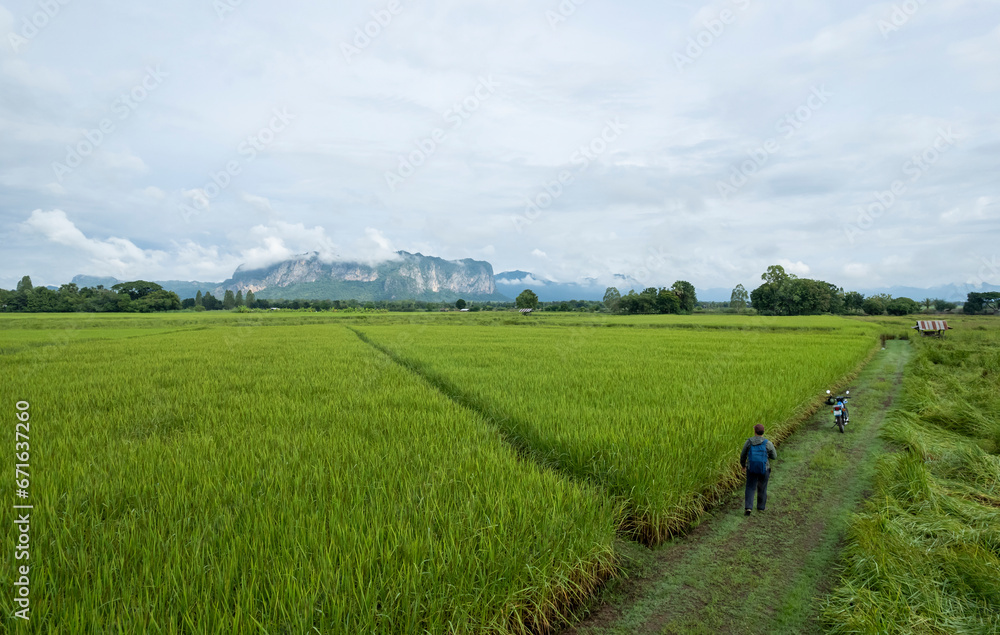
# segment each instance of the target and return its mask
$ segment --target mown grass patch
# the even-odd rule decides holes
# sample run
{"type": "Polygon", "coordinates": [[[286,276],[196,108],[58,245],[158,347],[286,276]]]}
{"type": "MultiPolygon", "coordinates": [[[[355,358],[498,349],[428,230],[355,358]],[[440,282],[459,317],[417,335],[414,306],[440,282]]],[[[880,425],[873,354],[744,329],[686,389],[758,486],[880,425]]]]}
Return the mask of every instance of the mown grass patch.
{"type": "Polygon", "coordinates": [[[851,522],[841,585],[824,608],[824,616],[835,633],[1000,633],[1000,455],[1000,324],[987,318],[966,318],[943,339],[921,338],[913,340],[918,352],[908,368],[902,400],[883,429],[885,437],[902,449],[880,460],[875,491],[865,510],[851,522]]]}

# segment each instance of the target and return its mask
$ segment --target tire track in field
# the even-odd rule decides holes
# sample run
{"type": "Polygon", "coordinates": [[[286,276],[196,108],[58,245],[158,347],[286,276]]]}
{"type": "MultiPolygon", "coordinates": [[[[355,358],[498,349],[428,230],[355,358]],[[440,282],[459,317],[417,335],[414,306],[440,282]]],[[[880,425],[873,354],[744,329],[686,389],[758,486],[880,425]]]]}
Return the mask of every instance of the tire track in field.
{"type": "Polygon", "coordinates": [[[890,341],[887,350],[871,361],[852,384],[852,420],[845,435],[838,432],[827,409],[822,409],[778,447],[779,459],[774,464],[768,495],[768,510],[744,518],[742,486],[685,536],[653,549],[644,549],[633,556],[633,577],[606,591],[604,600],[587,618],[566,631],[564,635],[622,635],[636,633],[800,633],[823,632],[818,620],[818,605],[834,581],[837,561],[850,513],[859,507],[867,495],[878,455],[887,448],[878,438],[879,429],[900,388],[903,368],[910,355],[908,343],[890,341]]]}
{"type": "MultiPolygon", "coordinates": [[[[508,427],[502,424],[503,421],[513,421],[509,418],[496,413],[488,406],[479,402],[442,377],[429,371],[418,362],[402,357],[391,349],[375,341],[361,331],[351,326],[344,327],[353,332],[360,340],[388,358],[392,362],[407,370],[462,408],[472,411],[491,424],[502,440],[512,448],[518,459],[531,462],[543,469],[554,471],[564,478],[579,482],[573,475],[567,473],[551,462],[544,459],[527,444],[509,432],[508,427]]],[[[587,482],[588,486],[599,487],[596,483],[587,482]]],[[[523,427],[523,423],[513,427],[523,427]]]]}

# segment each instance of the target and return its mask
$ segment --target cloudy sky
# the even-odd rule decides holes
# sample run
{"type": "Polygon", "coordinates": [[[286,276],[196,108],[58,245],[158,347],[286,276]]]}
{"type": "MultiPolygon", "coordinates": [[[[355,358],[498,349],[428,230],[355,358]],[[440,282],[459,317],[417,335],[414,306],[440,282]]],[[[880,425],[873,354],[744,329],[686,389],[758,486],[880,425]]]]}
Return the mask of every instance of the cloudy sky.
{"type": "Polygon", "coordinates": [[[399,249],[444,257],[488,259],[497,272],[516,268],[564,282],[623,274],[654,285],[687,278],[700,288],[755,284],[769,263],[851,288],[1000,281],[1000,4],[995,0],[910,0],[896,2],[720,0],[706,3],[584,0],[381,0],[341,3],[217,0],[150,2],[0,1],[0,286],[10,288],[26,273],[38,284],[61,284],[77,273],[125,278],[223,280],[241,263],[261,265],[314,249],[328,258],[384,259],[399,249]]]}

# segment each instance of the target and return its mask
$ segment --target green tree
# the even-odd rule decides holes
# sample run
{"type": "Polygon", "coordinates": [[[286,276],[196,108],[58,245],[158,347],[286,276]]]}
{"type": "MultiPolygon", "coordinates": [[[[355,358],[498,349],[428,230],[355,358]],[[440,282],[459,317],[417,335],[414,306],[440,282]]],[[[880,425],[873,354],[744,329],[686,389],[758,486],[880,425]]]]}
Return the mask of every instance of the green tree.
{"type": "Polygon", "coordinates": [[[181,302],[179,297],[176,293],[161,289],[144,296],[132,302],[130,308],[135,311],[142,312],[152,312],[178,310],[181,308],[181,302]]]}
{"type": "Polygon", "coordinates": [[[902,316],[919,312],[920,306],[916,301],[906,297],[900,297],[892,300],[886,305],[886,311],[889,315],[902,316]]]}
{"type": "Polygon", "coordinates": [[[245,306],[244,301],[242,290],[240,288],[237,292],[235,299],[235,306],[240,307],[245,306]]]}
{"type": "Polygon", "coordinates": [[[690,282],[679,280],[672,285],[671,290],[676,294],[680,301],[682,311],[689,312],[693,311],[697,301],[695,288],[690,282]]]}
{"type": "Polygon", "coordinates": [[[962,310],[967,314],[973,314],[988,311],[996,314],[1000,308],[1000,292],[969,292],[962,310]]]}
{"type": "Polygon", "coordinates": [[[766,282],[750,292],[750,299],[752,307],[761,315],[773,315],[777,314],[777,293],[778,285],[766,282]]]}
{"type": "Polygon", "coordinates": [[[132,301],[146,296],[156,291],[162,290],[162,286],[156,283],[142,280],[135,280],[137,281],[124,282],[113,285],[112,290],[122,294],[127,294],[132,301]]]}
{"type": "Polygon", "coordinates": [[[248,308],[256,308],[255,305],[256,300],[254,294],[252,290],[248,290],[246,296],[245,303],[248,308]]]}
{"type": "Polygon", "coordinates": [[[231,289],[226,289],[223,300],[223,308],[226,310],[232,310],[235,306],[235,297],[231,289]]]}
{"type": "Polygon", "coordinates": [[[80,292],[78,286],[74,283],[68,283],[60,286],[58,293],[58,306],[57,310],[63,312],[71,312],[77,310],[81,302],[80,292]]]}
{"type": "Polygon", "coordinates": [[[794,275],[786,273],[784,269],[781,265],[772,265],[767,268],[766,272],[760,277],[765,283],[779,286],[787,280],[795,278],[794,275]]]}
{"type": "Polygon", "coordinates": [[[57,310],[58,304],[58,297],[55,291],[43,286],[34,288],[31,292],[27,294],[27,302],[26,311],[34,313],[53,312],[57,310]]]}
{"type": "Polygon", "coordinates": [[[456,301],[455,305],[457,309],[461,310],[465,308],[466,308],[467,304],[465,300],[460,298],[456,301]]]}
{"type": "Polygon", "coordinates": [[[33,286],[29,275],[24,275],[18,283],[15,290],[16,292],[20,292],[29,293],[33,290],[33,286]]]}
{"type": "Polygon", "coordinates": [[[880,296],[872,296],[865,299],[862,306],[864,313],[868,315],[884,315],[886,308],[886,304],[880,296]]]}
{"type": "Polygon", "coordinates": [[[665,288],[660,288],[657,293],[655,303],[657,312],[663,314],[675,314],[680,312],[680,300],[676,294],[672,290],[665,288]]]}
{"type": "Polygon", "coordinates": [[[201,291],[202,290],[198,290],[195,297],[194,306],[204,306],[203,301],[203,295],[201,291]]]}
{"type": "Polygon", "coordinates": [[[658,294],[658,290],[654,287],[649,287],[640,292],[638,296],[639,300],[638,313],[647,314],[656,312],[656,303],[658,294]]]}
{"type": "Polygon", "coordinates": [[[864,295],[856,291],[852,291],[845,294],[844,299],[844,306],[847,311],[852,312],[857,312],[861,311],[865,299],[864,295]]]}
{"type": "Polygon", "coordinates": [[[219,310],[223,308],[223,303],[209,292],[206,292],[203,297],[203,305],[206,310],[219,310]]]}
{"type": "Polygon", "coordinates": [[[620,312],[626,314],[635,314],[639,312],[640,306],[640,302],[638,294],[636,293],[634,289],[630,289],[628,293],[620,298],[620,312]]]}
{"type": "Polygon", "coordinates": [[[608,287],[605,292],[603,299],[603,302],[608,311],[615,313],[619,312],[621,297],[619,290],[615,287],[608,287]]]}
{"type": "Polygon", "coordinates": [[[730,307],[740,311],[746,308],[749,296],[746,290],[742,284],[738,284],[733,290],[731,294],[730,307]]]}
{"type": "Polygon", "coordinates": [[[941,299],[934,299],[934,308],[938,311],[949,311],[953,310],[957,307],[957,303],[948,301],[941,299]]]}
{"type": "Polygon", "coordinates": [[[516,308],[527,308],[534,309],[538,307],[538,298],[536,294],[529,289],[525,289],[516,297],[515,304],[516,308]]]}

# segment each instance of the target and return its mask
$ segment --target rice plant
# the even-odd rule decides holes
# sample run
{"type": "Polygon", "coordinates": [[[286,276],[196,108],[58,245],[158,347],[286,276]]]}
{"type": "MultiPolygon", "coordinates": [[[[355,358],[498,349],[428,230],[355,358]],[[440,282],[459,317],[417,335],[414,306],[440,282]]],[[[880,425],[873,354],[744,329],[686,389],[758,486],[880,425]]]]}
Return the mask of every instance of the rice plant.
{"type": "MultiPolygon", "coordinates": [[[[290,323],[286,320],[237,321],[193,316],[75,321],[70,316],[40,321],[45,328],[88,332],[49,340],[25,336],[37,323],[3,323],[0,392],[10,416],[17,400],[31,403],[31,621],[9,620],[16,608],[8,591],[0,599],[6,629],[43,633],[443,633],[543,631],[614,569],[612,544],[621,510],[597,491],[520,459],[481,416],[460,407],[335,323],[290,323]]],[[[12,589],[15,535],[6,531],[0,561],[5,590],[12,589]]],[[[3,499],[14,500],[13,478],[0,484],[3,499]]],[[[14,526],[10,504],[0,511],[0,524],[14,526]]]]}
{"type": "Polygon", "coordinates": [[[655,543],[686,526],[705,504],[737,479],[738,451],[755,423],[765,423],[769,438],[778,440],[789,433],[797,421],[818,404],[818,396],[850,374],[876,347],[876,326],[835,318],[786,319],[775,326],[774,319],[734,318],[737,328],[643,328],[691,322],[691,317],[629,324],[635,328],[615,328],[622,321],[578,321],[575,328],[537,321],[535,328],[436,325],[424,323],[358,326],[361,336],[434,382],[441,390],[492,419],[513,443],[535,460],[602,488],[628,506],[628,521],[637,538],[655,543]]]}

